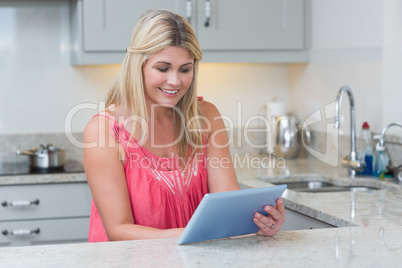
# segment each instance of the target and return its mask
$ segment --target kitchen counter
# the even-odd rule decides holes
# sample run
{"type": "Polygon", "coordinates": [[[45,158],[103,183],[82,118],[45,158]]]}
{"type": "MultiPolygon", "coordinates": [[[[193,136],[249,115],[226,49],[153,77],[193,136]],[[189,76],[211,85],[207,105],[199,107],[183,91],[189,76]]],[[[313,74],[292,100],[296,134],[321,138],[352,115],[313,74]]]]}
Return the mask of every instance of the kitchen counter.
{"type": "Polygon", "coordinates": [[[401,241],[402,233],[400,229],[385,229],[382,239],[379,229],[346,227],[335,229],[324,229],[280,232],[274,237],[264,237],[253,235],[239,238],[218,240],[189,245],[176,246],[176,239],[167,239],[132,241],[85,244],[77,244],[50,246],[41,246],[13,248],[0,248],[0,255],[8,257],[0,259],[0,267],[109,267],[235,267],[396,267],[402,262],[401,249],[402,245],[401,241]]]}
{"type": "MultiPolygon", "coordinates": [[[[138,267],[171,266],[175,267],[198,266],[208,267],[212,266],[227,267],[239,266],[276,267],[363,267],[383,267],[387,265],[394,267],[402,262],[402,186],[389,182],[382,182],[372,178],[360,178],[353,180],[346,178],[347,169],[340,167],[331,167],[316,160],[286,160],[286,166],[265,167],[266,163],[262,162],[262,168],[235,164],[240,184],[252,187],[261,187],[273,185],[269,182],[279,182],[283,179],[300,179],[312,177],[318,180],[331,180],[343,185],[354,184],[368,184],[382,188],[378,190],[355,192],[305,193],[286,190],[283,196],[286,207],[340,228],[288,231],[279,232],[273,237],[264,237],[251,235],[227,239],[223,239],[178,246],[175,239],[148,240],[84,244],[57,245],[26,247],[0,248],[0,255],[8,258],[0,258],[0,267],[115,267],[123,267],[134,266],[138,267]]],[[[84,174],[67,174],[65,180],[76,180],[85,178],[84,174]]],[[[42,180],[37,178],[30,181],[53,182],[49,178],[42,180]]],[[[27,183],[28,179],[20,179],[23,183],[27,183]]],[[[0,183],[10,183],[1,179],[0,183]]],[[[58,178],[59,183],[64,178],[58,178]]],[[[261,160],[261,156],[254,157],[261,160]]]]}
{"type": "Polygon", "coordinates": [[[5,185],[11,185],[34,184],[58,183],[79,182],[86,182],[85,173],[81,172],[75,173],[64,173],[46,174],[24,175],[20,175],[0,176],[0,186],[5,185]]]}

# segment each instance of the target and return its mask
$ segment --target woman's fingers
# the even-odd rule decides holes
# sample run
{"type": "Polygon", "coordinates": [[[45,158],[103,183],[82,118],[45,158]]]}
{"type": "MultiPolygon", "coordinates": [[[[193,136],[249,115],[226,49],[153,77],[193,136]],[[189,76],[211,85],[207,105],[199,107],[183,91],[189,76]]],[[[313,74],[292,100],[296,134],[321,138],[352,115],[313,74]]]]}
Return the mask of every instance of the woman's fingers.
{"type": "Polygon", "coordinates": [[[266,216],[263,215],[257,212],[254,219],[259,223],[260,223],[262,227],[267,227],[271,228],[275,223],[274,219],[270,217],[266,216]]]}
{"type": "Polygon", "coordinates": [[[260,235],[273,236],[280,228],[277,230],[278,227],[272,218],[264,216],[259,213],[256,213],[254,219],[255,224],[261,229],[256,233],[260,235]],[[270,228],[273,227],[272,229],[270,228]]]}
{"type": "Polygon", "coordinates": [[[281,217],[282,215],[284,219],[285,218],[286,212],[285,207],[283,203],[283,201],[280,197],[280,200],[279,198],[276,204],[276,209],[281,213],[281,217]]]}
{"type": "Polygon", "coordinates": [[[279,199],[276,204],[275,208],[274,208],[270,206],[266,206],[265,205],[264,210],[269,213],[270,217],[272,217],[275,221],[277,223],[283,224],[285,220],[285,216],[286,212],[284,207],[283,202],[281,199],[279,199]]]}
{"type": "Polygon", "coordinates": [[[264,210],[270,214],[267,216],[265,216],[257,212],[254,217],[254,220],[255,224],[261,229],[256,234],[270,236],[276,235],[274,234],[279,231],[281,227],[285,220],[285,216],[286,212],[283,203],[282,199],[279,199],[276,204],[275,207],[267,206],[264,207],[264,210]]]}

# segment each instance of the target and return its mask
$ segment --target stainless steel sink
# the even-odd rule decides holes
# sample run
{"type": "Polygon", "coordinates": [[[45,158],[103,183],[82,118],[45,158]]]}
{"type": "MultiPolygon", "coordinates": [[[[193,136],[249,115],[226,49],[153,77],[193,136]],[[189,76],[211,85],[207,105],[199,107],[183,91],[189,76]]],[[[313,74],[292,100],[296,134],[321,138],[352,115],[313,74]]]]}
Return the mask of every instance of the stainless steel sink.
{"type": "Polygon", "coordinates": [[[283,175],[273,176],[260,176],[256,179],[267,182],[275,185],[286,184],[288,185],[288,190],[300,192],[318,193],[329,192],[367,192],[385,189],[394,189],[398,186],[387,184],[378,180],[363,178],[357,178],[353,179],[347,178],[332,178],[319,174],[312,173],[308,174],[283,175]]]}
{"type": "Polygon", "coordinates": [[[287,181],[273,182],[269,182],[275,185],[283,184],[287,184],[289,190],[301,192],[319,193],[326,192],[335,192],[356,191],[354,192],[363,191],[368,191],[377,190],[381,189],[376,187],[360,186],[340,186],[329,182],[310,180],[312,181],[287,181]]]}

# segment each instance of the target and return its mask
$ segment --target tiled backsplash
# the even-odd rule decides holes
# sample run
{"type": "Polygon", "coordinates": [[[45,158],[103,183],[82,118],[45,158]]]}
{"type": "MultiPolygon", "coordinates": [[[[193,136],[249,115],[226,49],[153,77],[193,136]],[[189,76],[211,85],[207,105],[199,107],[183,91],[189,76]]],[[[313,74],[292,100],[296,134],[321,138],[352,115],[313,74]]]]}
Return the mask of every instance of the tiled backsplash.
{"type": "MultiPolygon", "coordinates": [[[[350,154],[350,137],[345,135],[338,135],[335,137],[327,137],[327,133],[316,131],[311,131],[312,138],[312,142],[307,146],[313,151],[317,152],[322,155],[325,155],[327,161],[332,163],[336,162],[339,166],[341,159],[350,154]]],[[[230,140],[232,154],[235,153],[268,154],[266,148],[260,145],[266,144],[266,132],[250,132],[246,134],[243,129],[241,130],[236,129],[232,132],[233,134],[230,140]]],[[[390,155],[392,161],[394,165],[402,165],[402,137],[389,134],[385,140],[385,145],[390,155]]],[[[308,152],[305,146],[302,146],[298,157],[315,158],[312,154],[308,152]]],[[[357,137],[357,152],[361,148],[363,148],[363,141],[357,137]]],[[[375,142],[373,142],[373,147],[375,146],[375,142]]]]}
{"type": "MultiPolygon", "coordinates": [[[[43,143],[52,144],[55,146],[66,150],[66,158],[82,162],[83,154],[83,150],[81,146],[74,145],[67,137],[65,133],[53,133],[51,134],[26,134],[0,135],[0,161],[7,162],[14,162],[12,161],[23,162],[28,161],[28,158],[24,156],[19,156],[14,153],[18,150],[27,150],[33,147],[38,147],[43,143]]],[[[265,146],[266,142],[266,133],[261,128],[246,132],[242,129],[235,128],[229,131],[229,141],[232,154],[236,153],[243,154],[247,153],[252,154],[267,154],[267,150],[265,146]]],[[[327,145],[327,138],[325,133],[321,132],[312,132],[312,143],[308,147],[312,150],[325,155],[327,149],[331,152],[338,152],[328,157],[337,157],[339,162],[345,156],[349,154],[350,150],[350,141],[349,136],[341,135],[338,136],[338,147],[335,143],[327,145]]],[[[402,137],[398,136],[388,135],[385,143],[394,165],[398,165],[402,164],[402,137]]],[[[314,158],[314,156],[307,152],[306,148],[302,145],[302,150],[299,156],[301,157],[314,158]]],[[[83,139],[83,133],[73,133],[74,141],[81,143],[83,139]]],[[[357,149],[362,148],[362,141],[357,138],[357,149]]]]}
{"type": "MultiPolygon", "coordinates": [[[[28,162],[29,158],[26,156],[21,155],[16,155],[17,150],[23,151],[24,150],[28,150],[34,147],[38,148],[42,144],[51,144],[66,151],[66,160],[76,160],[82,162],[83,155],[82,148],[75,146],[69,141],[64,133],[53,133],[51,134],[18,134],[0,135],[0,161],[7,162],[28,162]]],[[[77,141],[82,142],[83,138],[83,133],[74,133],[74,137],[77,141]]]]}
{"type": "MultiPolygon", "coordinates": [[[[394,166],[395,165],[397,166],[402,164],[402,137],[394,135],[388,135],[385,139],[385,146],[388,151],[394,166]]],[[[338,137],[338,159],[340,160],[345,156],[349,155],[350,151],[350,136],[340,135],[338,137]]],[[[313,132],[313,143],[311,147],[316,149],[316,150],[321,152],[325,152],[326,144],[326,134],[322,132],[313,132]]],[[[356,143],[357,141],[357,152],[359,152],[364,145],[363,140],[357,138],[356,143]]],[[[373,141],[373,148],[375,148],[376,141],[373,141]]],[[[309,157],[313,157],[311,154],[309,157]]]]}

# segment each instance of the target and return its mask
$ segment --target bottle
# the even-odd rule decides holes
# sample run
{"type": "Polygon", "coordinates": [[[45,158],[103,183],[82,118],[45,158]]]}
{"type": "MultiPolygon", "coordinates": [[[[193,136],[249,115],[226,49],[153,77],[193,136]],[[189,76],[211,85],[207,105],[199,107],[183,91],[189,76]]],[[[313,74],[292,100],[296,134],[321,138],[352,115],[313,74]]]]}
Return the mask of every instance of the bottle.
{"type": "Polygon", "coordinates": [[[368,123],[364,122],[362,126],[361,135],[361,137],[364,142],[363,150],[361,151],[360,156],[359,158],[365,162],[366,166],[365,170],[359,173],[362,175],[368,176],[372,176],[373,174],[373,153],[372,138],[370,128],[368,123]]]}
{"type": "Polygon", "coordinates": [[[390,158],[388,153],[385,147],[380,145],[379,141],[376,145],[376,149],[374,153],[373,162],[373,175],[383,180],[386,178],[388,171],[387,166],[388,166],[390,162],[390,158]]]}

